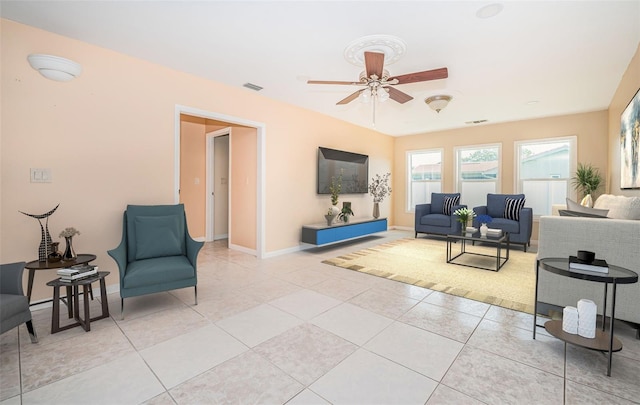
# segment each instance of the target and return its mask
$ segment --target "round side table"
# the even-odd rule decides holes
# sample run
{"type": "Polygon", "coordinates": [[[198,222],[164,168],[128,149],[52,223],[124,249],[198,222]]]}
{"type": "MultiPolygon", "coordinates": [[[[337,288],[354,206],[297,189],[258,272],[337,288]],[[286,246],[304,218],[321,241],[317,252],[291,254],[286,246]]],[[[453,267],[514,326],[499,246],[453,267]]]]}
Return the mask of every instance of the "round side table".
{"type": "Polygon", "coordinates": [[[28,303],[31,299],[35,271],[40,270],[48,270],[69,267],[74,265],[83,264],[96,260],[96,255],[90,254],[78,254],[75,260],[71,261],[63,261],[51,262],[47,261],[41,262],[37,260],[32,261],[26,264],[25,267],[29,271],[28,276],[28,282],[27,291],[28,303]]]}

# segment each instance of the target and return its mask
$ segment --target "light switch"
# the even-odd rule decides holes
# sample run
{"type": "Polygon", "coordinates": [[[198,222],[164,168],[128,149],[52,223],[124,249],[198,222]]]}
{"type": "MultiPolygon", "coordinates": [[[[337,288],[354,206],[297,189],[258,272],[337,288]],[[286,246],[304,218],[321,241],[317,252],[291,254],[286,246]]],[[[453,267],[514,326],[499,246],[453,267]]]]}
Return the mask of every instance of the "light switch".
{"type": "Polygon", "coordinates": [[[47,168],[30,168],[30,181],[33,183],[52,183],[52,176],[51,169],[47,168]]]}
{"type": "Polygon", "coordinates": [[[200,184],[200,180],[197,176],[194,181],[195,186],[196,185],[199,185],[200,184]]]}

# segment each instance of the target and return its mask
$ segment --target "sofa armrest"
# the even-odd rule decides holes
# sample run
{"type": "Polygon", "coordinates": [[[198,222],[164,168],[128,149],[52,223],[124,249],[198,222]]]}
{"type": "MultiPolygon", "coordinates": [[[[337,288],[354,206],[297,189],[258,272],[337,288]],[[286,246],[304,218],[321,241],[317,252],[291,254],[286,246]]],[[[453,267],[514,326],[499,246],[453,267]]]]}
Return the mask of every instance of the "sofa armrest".
{"type": "Polygon", "coordinates": [[[420,225],[420,219],[423,216],[431,213],[431,204],[417,204],[415,208],[415,225],[416,227],[420,225]]]}
{"type": "Polygon", "coordinates": [[[532,208],[524,207],[520,212],[520,217],[519,221],[520,225],[520,234],[523,234],[527,236],[527,241],[529,241],[531,237],[532,233],[533,217],[533,212],[532,208]]]}
{"type": "Polygon", "coordinates": [[[483,215],[487,215],[487,206],[476,206],[478,207],[474,207],[473,210],[476,214],[476,216],[483,215]]]}

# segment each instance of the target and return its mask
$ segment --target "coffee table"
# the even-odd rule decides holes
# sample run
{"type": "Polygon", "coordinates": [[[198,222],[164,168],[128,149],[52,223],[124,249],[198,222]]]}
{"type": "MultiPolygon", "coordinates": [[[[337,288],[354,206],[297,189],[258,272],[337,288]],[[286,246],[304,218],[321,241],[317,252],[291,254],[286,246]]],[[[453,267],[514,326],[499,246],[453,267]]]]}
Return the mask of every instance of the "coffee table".
{"type": "Polygon", "coordinates": [[[41,262],[37,260],[32,261],[26,264],[25,267],[28,271],[27,297],[29,302],[31,301],[32,290],[36,270],[46,270],[63,268],[81,264],[85,264],[90,262],[96,260],[96,255],[90,254],[78,254],[74,260],[68,261],[61,261],[51,262],[47,261],[41,262]]]}
{"type": "Polygon", "coordinates": [[[479,230],[474,233],[452,234],[447,235],[447,263],[487,270],[498,271],[509,259],[509,248],[510,250],[509,233],[504,233],[500,237],[486,236],[481,236],[479,230]],[[495,269],[467,263],[456,262],[454,261],[464,255],[471,255],[495,258],[496,262],[495,269]],[[475,244],[476,242],[488,244],[492,245],[496,247],[496,256],[480,253],[467,251],[467,243],[475,244]],[[454,256],[453,249],[453,243],[460,243],[460,252],[454,256]],[[505,256],[501,255],[504,249],[506,252],[505,256]]]}

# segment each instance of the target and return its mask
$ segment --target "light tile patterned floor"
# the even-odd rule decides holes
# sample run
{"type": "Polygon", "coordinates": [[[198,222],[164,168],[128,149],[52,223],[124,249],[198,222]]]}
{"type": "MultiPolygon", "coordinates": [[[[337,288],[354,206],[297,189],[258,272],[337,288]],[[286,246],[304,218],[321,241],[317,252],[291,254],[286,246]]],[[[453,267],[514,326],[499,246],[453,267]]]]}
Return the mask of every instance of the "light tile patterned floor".
{"type": "MultiPolygon", "coordinates": [[[[226,248],[226,241],[207,243],[199,256],[198,306],[194,306],[193,288],[125,300],[125,320],[120,319],[118,294],[108,296],[112,318],[94,322],[89,333],[76,328],[50,336],[51,308],[34,311],[34,321],[41,343],[31,345],[24,325],[2,335],[0,339],[0,405],[9,404],[293,404],[623,404],[638,403],[640,396],[640,341],[634,338],[634,330],[622,323],[615,324],[625,348],[614,356],[612,377],[606,377],[606,357],[599,353],[566,345],[539,330],[538,340],[531,339],[532,319],[529,315],[323,264],[322,260],[414,234],[401,231],[393,231],[350,243],[289,254],[264,260],[226,248]]],[[[99,312],[99,300],[91,303],[93,313],[99,312]]]]}

